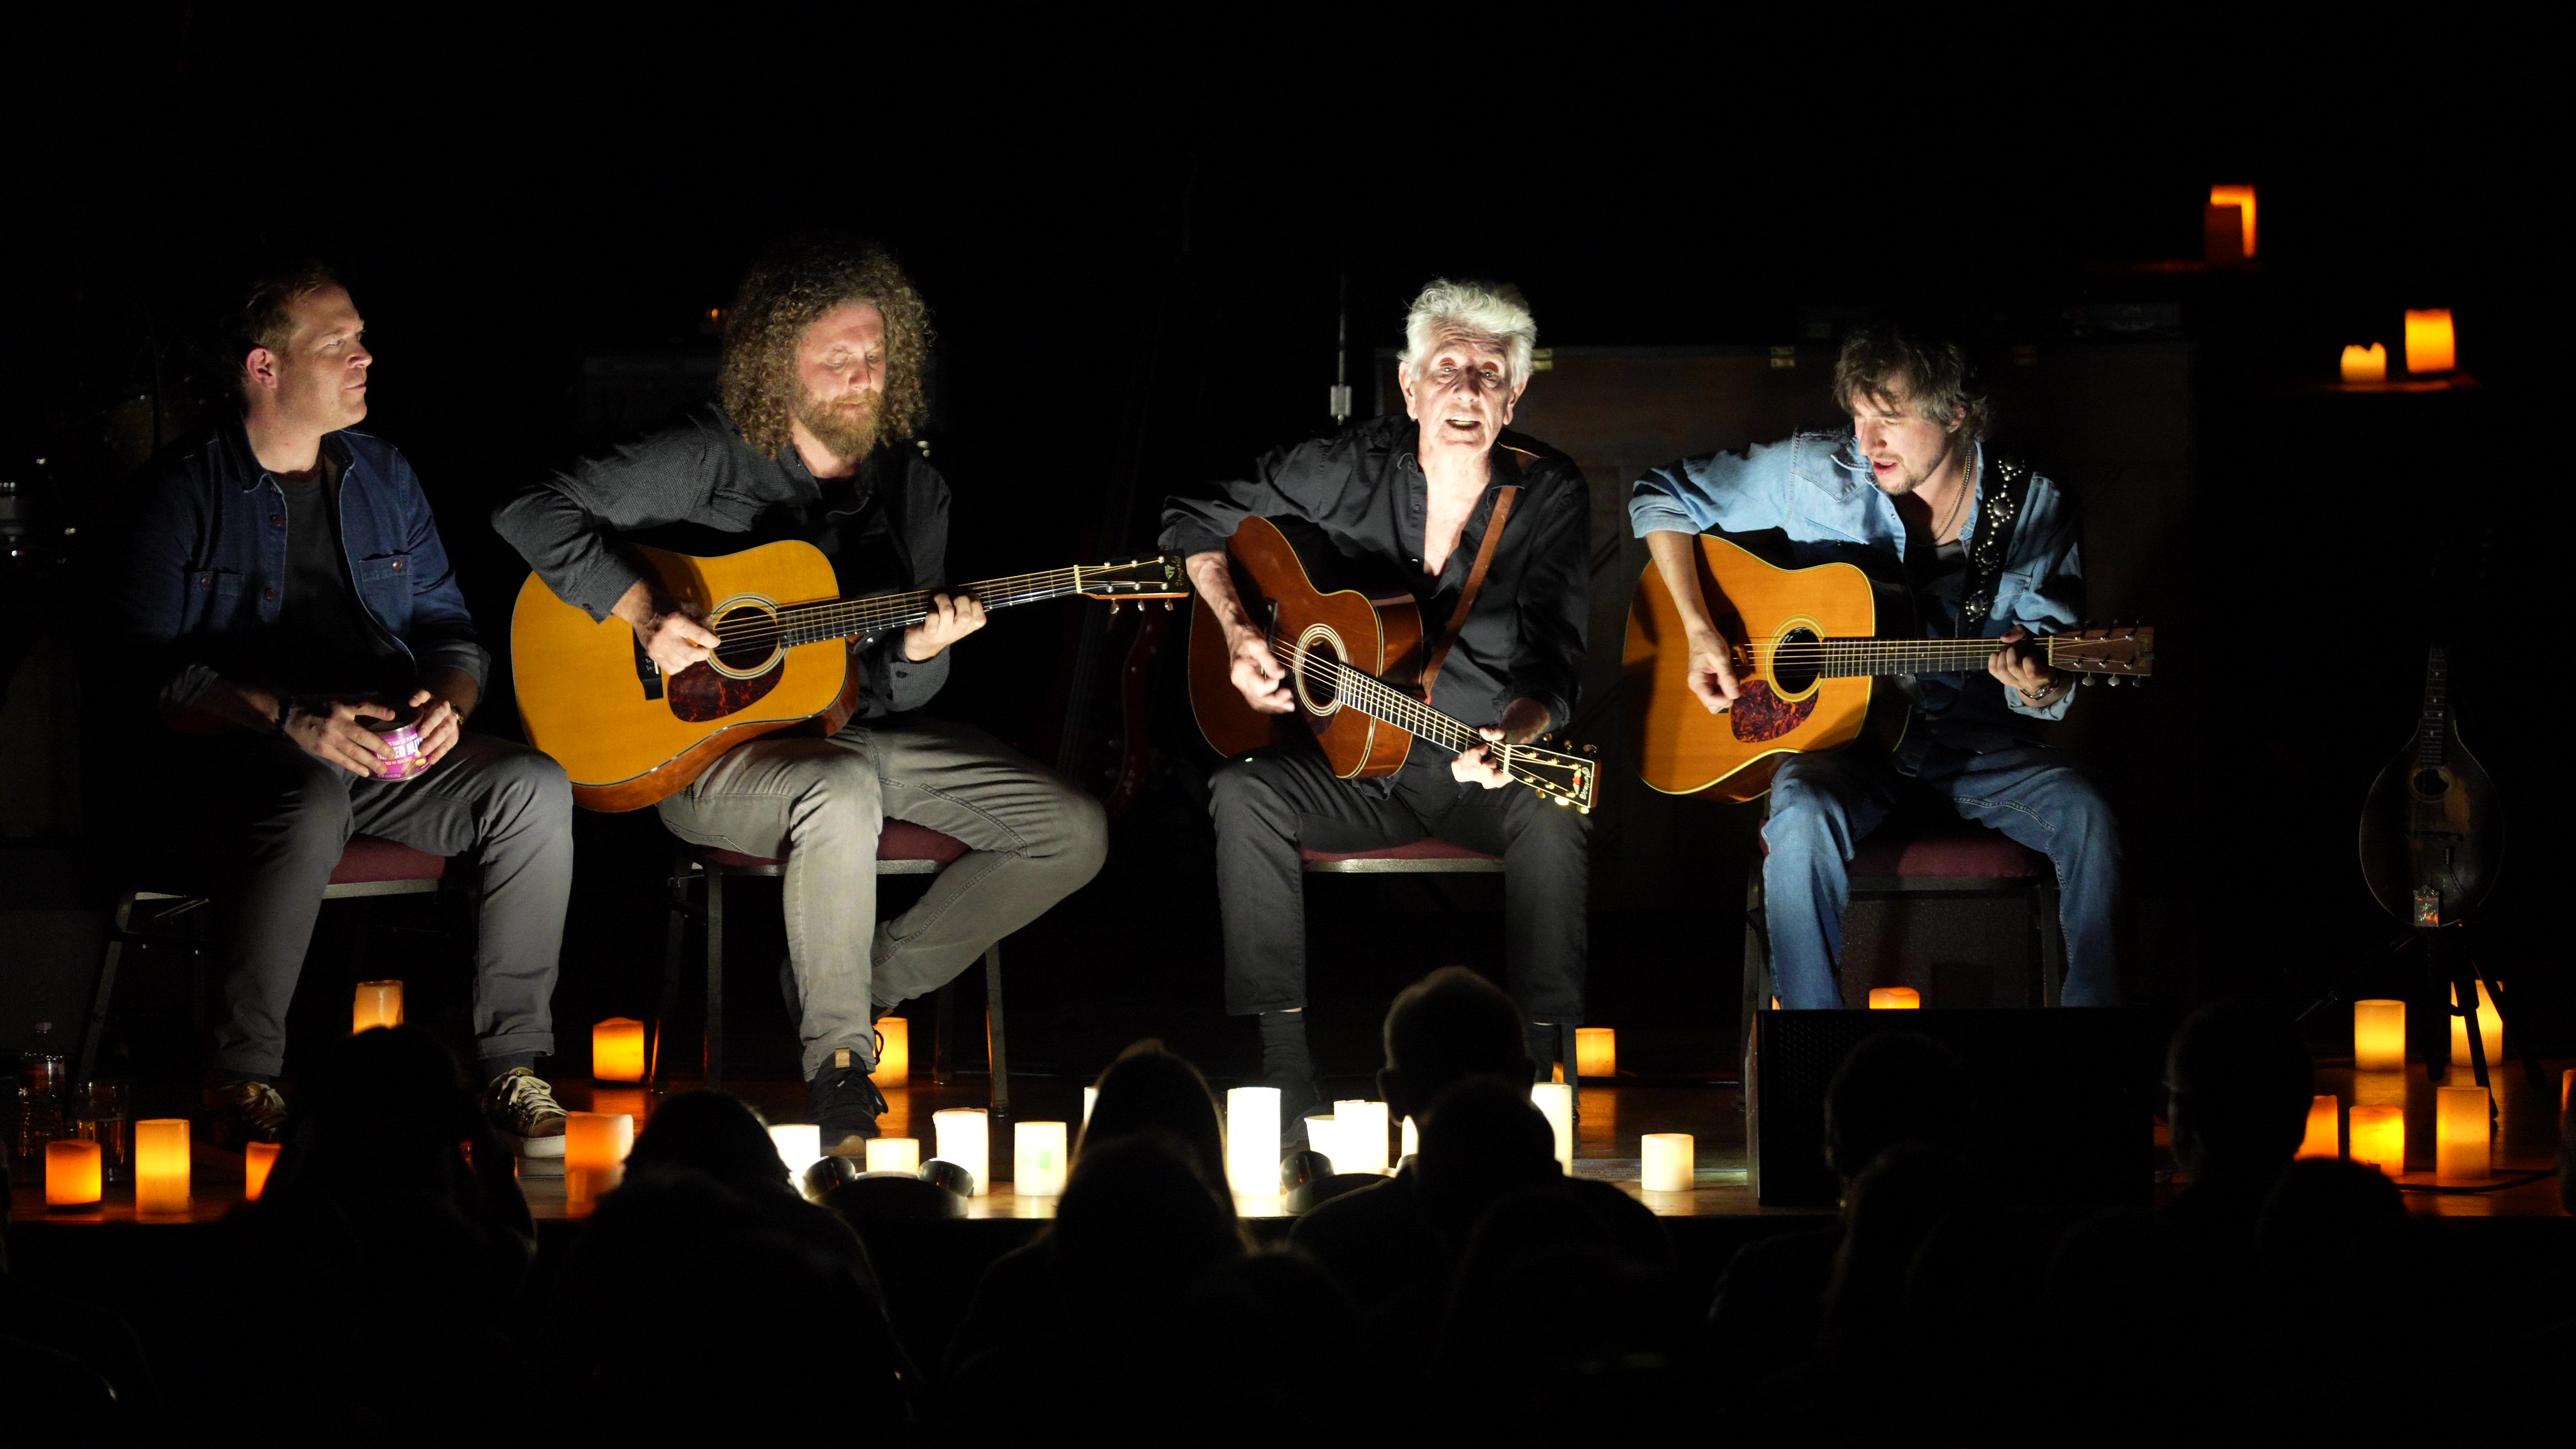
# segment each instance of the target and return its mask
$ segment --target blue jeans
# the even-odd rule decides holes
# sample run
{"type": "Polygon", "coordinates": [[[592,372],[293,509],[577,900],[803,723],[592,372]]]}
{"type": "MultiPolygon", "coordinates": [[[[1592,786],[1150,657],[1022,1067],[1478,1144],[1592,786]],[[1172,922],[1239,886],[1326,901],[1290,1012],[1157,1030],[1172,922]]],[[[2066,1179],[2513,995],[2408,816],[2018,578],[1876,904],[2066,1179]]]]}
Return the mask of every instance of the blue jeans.
{"type": "Polygon", "coordinates": [[[2061,998],[2067,1006],[2112,1006],[2119,1002],[2112,927],[2120,889],[2121,853],[2115,821],[2095,784],[2056,750],[2028,745],[1980,754],[1941,748],[1908,752],[1903,766],[1862,751],[1796,756],[1781,767],[1773,780],[1763,870],[1772,966],[1780,1002],[1785,1009],[1835,1009],[1845,1005],[1836,980],[1843,918],[1849,897],[1848,864],[1857,845],[1896,808],[1905,794],[1928,790],[1967,820],[1988,826],[2052,860],[2060,885],[2060,915],[2069,969],[2061,998]]]}

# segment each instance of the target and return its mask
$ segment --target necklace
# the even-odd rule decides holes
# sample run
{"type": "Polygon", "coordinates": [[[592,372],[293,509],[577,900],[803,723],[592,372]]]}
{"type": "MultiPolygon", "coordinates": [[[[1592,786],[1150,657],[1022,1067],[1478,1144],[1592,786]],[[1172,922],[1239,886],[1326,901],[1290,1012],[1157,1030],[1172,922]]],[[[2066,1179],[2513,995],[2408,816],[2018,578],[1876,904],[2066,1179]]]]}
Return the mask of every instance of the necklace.
{"type": "Polygon", "coordinates": [[[1936,546],[1950,530],[1962,514],[1969,489],[1968,483],[1963,478],[1951,506],[1932,533],[1936,546]]]}

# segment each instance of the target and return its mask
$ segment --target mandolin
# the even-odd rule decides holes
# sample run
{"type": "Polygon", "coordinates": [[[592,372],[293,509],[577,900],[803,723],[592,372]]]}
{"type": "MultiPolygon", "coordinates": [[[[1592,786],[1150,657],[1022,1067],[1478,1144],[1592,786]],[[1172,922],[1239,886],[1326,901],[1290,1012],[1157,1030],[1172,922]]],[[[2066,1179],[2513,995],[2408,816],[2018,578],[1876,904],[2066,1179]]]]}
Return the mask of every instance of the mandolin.
{"type": "MultiPolygon", "coordinates": [[[[1656,790],[1678,794],[1712,791],[1721,798],[1745,802],[1765,793],[1779,764],[1793,754],[1838,749],[1861,736],[1876,707],[1882,720],[1905,712],[1901,696],[1877,682],[1901,674],[1976,671],[2005,646],[1998,640],[1886,636],[1882,627],[1907,611],[1882,607],[1881,590],[1858,566],[1842,562],[1792,569],[1775,567],[1723,538],[1698,537],[1701,591],[1713,618],[1733,644],[1741,695],[1727,712],[1712,714],[1688,689],[1688,653],[1682,616],[1656,567],[1646,567],[1632,601],[1623,656],[1628,713],[1642,777],[1656,790]]],[[[2142,678],[2152,674],[2155,630],[2145,625],[2068,631],[2033,641],[2051,667],[2085,678],[2142,678]]]]}
{"type": "MultiPolygon", "coordinates": [[[[1205,602],[1194,598],[1189,646],[1189,700],[1203,735],[1218,752],[1235,756],[1267,748],[1319,748],[1339,778],[1385,777],[1401,768],[1417,738],[1456,754],[1488,743],[1476,729],[1429,705],[1417,690],[1426,642],[1418,605],[1410,593],[1371,597],[1350,590],[1323,592],[1311,581],[1302,555],[1275,522],[1246,518],[1227,545],[1231,571],[1245,609],[1257,620],[1267,620],[1270,646],[1284,665],[1296,708],[1284,715],[1253,710],[1234,685],[1224,631],[1205,602]]],[[[1556,802],[1588,813],[1594,804],[1597,768],[1593,758],[1534,745],[1493,745],[1496,761],[1509,778],[1556,802]]]]}
{"type": "Polygon", "coordinates": [[[2368,793],[2360,830],[2360,857],[2368,886],[2381,906],[2399,919],[2418,928],[2457,924],[2475,912],[2493,889],[2501,864],[2504,830],[2500,803],[2491,779],[2461,740],[2447,697],[2448,671],[2445,652],[2438,644],[2429,651],[2417,728],[2405,748],[2381,771],[2368,793]]]}
{"type": "MultiPolygon", "coordinates": [[[[649,659],[630,626],[615,617],[600,622],[560,599],[533,573],[519,593],[512,620],[513,679],[528,741],[566,767],[576,801],[593,810],[624,811],[652,804],[688,786],[726,750],[748,739],[813,722],[826,734],[839,728],[856,708],[861,677],[851,657],[858,642],[922,622],[929,615],[932,590],[841,599],[829,558],[811,544],[790,539],[720,556],[695,556],[642,547],[629,550],[667,595],[700,606],[721,642],[712,657],[668,677],[649,659]]],[[[1188,591],[1176,555],[1072,567],[961,584],[938,592],[973,595],[989,610],[1073,596],[1114,601],[1179,598],[1188,591]]]]}

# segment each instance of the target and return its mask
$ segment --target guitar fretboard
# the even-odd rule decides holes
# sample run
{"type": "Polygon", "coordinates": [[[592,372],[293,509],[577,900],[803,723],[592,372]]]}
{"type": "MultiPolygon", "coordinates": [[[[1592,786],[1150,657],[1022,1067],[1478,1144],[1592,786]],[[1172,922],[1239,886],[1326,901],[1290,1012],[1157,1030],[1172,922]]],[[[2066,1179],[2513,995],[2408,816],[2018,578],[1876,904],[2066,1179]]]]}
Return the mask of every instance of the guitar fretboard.
{"type": "MultiPolygon", "coordinates": [[[[1803,642],[1762,644],[1734,650],[1739,659],[1826,677],[1880,676],[1893,674],[1966,672],[1983,669],[1986,660],[2006,646],[1992,639],[1925,639],[1921,640],[1823,639],[1803,642]]],[[[2029,641],[2047,646],[2047,661],[2053,666],[2058,663],[2050,640],[2029,641]]]]}
{"type": "MultiPolygon", "coordinates": [[[[1477,730],[1425,702],[1341,661],[1337,657],[1273,638],[1271,650],[1316,694],[1456,754],[1489,743],[1477,730]]],[[[1509,777],[1551,796],[1560,793],[1550,782],[1520,767],[1513,757],[1519,747],[1496,746],[1495,759],[1509,777]]]]}
{"type": "Polygon", "coordinates": [[[2445,652],[2437,646],[2431,650],[2428,658],[2418,736],[2417,762],[2420,768],[2439,769],[2445,765],[2447,754],[2447,664],[2445,652]]]}
{"type": "Polygon", "coordinates": [[[837,639],[865,637],[911,626],[930,617],[933,593],[973,595],[989,610],[1069,596],[1082,589],[1084,567],[1071,567],[974,582],[936,591],[920,591],[787,607],[776,614],[720,630],[723,649],[777,644],[791,647],[837,639]]]}

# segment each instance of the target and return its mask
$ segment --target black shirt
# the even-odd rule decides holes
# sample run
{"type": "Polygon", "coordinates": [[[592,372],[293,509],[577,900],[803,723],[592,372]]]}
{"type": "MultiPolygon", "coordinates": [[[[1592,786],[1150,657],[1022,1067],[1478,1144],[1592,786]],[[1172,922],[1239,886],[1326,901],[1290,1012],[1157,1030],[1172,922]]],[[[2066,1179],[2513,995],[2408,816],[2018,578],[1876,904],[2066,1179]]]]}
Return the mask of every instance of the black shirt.
{"type": "Polygon", "coordinates": [[[272,474],[284,498],[287,553],[278,626],[268,648],[270,682],[291,693],[382,694],[400,690],[393,662],[399,655],[367,616],[355,595],[337,517],[344,460],[326,443],[314,472],[301,478],[272,474]]]}
{"type": "Polygon", "coordinates": [[[1522,487],[1483,587],[1436,681],[1432,704],[1472,726],[1495,724],[1512,698],[1531,697],[1548,707],[1551,729],[1566,724],[1577,699],[1589,612],[1589,501],[1585,479],[1571,459],[1535,440],[1506,431],[1492,454],[1492,479],[1438,577],[1422,572],[1428,485],[1417,458],[1418,425],[1403,415],[1391,415],[1356,423],[1338,435],[1276,450],[1260,461],[1251,479],[1217,483],[1206,497],[1168,499],[1160,547],[1187,555],[1221,549],[1244,517],[1288,518],[1316,526],[1346,558],[1369,563],[1418,598],[1427,635],[1445,626],[1481,545],[1499,485],[1522,487]]]}

